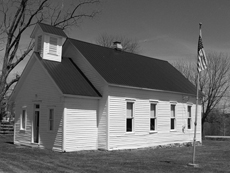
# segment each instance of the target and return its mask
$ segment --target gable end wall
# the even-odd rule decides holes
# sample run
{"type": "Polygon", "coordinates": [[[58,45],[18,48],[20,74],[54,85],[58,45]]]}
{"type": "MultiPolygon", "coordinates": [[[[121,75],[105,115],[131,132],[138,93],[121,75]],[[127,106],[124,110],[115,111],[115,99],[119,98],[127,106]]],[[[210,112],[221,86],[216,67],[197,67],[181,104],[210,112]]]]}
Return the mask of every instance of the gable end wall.
{"type": "Polygon", "coordinates": [[[53,150],[62,151],[62,140],[63,108],[63,101],[60,93],[54,85],[50,78],[41,66],[37,60],[36,60],[20,89],[18,94],[15,100],[16,109],[15,122],[15,143],[28,145],[32,145],[33,131],[34,106],[34,104],[40,104],[40,142],[39,146],[42,148],[53,149],[53,150]],[[55,114],[54,131],[49,133],[48,128],[48,120],[49,108],[53,108],[55,114]],[[24,131],[20,130],[20,117],[22,112],[23,107],[27,111],[26,120],[26,130],[24,131]]]}

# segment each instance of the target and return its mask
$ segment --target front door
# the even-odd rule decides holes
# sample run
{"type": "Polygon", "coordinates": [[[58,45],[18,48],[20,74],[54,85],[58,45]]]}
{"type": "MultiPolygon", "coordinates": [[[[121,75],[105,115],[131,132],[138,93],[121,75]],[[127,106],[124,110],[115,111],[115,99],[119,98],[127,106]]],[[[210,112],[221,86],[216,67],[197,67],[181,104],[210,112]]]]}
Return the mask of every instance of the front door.
{"type": "Polygon", "coordinates": [[[36,143],[39,143],[39,123],[40,109],[39,111],[40,106],[39,104],[35,104],[34,118],[33,131],[33,139],[34,141],[32,142],[36,143]]]}

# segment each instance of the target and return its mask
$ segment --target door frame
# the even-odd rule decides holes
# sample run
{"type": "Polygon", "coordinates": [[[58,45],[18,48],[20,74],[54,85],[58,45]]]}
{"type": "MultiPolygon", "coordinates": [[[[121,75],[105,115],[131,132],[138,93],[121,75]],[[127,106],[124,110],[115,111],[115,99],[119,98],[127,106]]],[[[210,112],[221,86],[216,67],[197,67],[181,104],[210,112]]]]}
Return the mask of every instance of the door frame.
{"type": "Polygon", "coordinates": [[[41,143],[40,142],[40,127],[39,129],[40,125],[40,105],[42,104],[38,103],[36,103],[34,104],[33,113],[33,121],[32,136],[32,143],[37,144],[41,143]],[[36,133],[37,135],[37,142],[35,142],[35,130],[36,126],[35,123],[36,113],[34,112],[39,112],[38,116],[37,120],[38,118],[37,124],[38,122],[38,129],[36,133]]]}

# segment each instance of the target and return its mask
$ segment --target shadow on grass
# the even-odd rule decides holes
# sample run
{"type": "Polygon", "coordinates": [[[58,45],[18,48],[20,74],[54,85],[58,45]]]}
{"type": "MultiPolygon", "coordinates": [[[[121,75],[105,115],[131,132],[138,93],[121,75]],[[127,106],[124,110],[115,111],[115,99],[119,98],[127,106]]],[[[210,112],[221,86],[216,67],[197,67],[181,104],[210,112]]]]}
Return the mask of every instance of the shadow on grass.
{"type": "Polygon", "coordinates": [[[1,133],[0,138],[0,143],[14,144],[13,141],[13,136],[11,135],[2,135],[1,133]]]}
{"type": "Polygon", "coordinates": [[[165,161],[158,161],[164,163],[170,163],[168,164],[173,163],[174,163],[174,162],[167,160],[163,160],[165,161]]]}
{"type": "Polygon", "coordinates": [[[12,142],[5,142],[5,143],[14,145],[15,144],[11,141],[12,142]]]}

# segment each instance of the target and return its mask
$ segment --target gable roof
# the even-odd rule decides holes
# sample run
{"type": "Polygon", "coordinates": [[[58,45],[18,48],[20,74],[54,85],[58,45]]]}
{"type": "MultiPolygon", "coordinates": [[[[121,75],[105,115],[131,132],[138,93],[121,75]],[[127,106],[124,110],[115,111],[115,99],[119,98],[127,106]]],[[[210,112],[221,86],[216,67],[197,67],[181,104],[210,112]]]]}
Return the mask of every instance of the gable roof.
{"type": "Polygon", "coordinates": [[[101,97],[100,93],[99,93],[84,75],[80,70],[72,61],[71,59],[67,58],[63,58],[62,62],[58,62],[47,60],[42,59],[39,54],[35,52],[36,55],[49,74],[55,82],[63,94],[74,95],[82,96],[97,97],[101,97]]]}
{"type": "Polygon", "coordinates": [[[34,33],[37,27],[40,27],[43,32],[56,35],[64,37],[68,38],[67,37],[67,36],[64,31],[60,28],[46,24],[42,23],[37,23],[37,24],[31,35],[32,39],[34,37],[34,33]]]}
{"type": "MultiPolygon", "coordinates": [[[[188,80],[174,67],[170,63],[166,61],[157,59],[135,54],[104,47],[97,45],[77,40],[72,39],[68,39],[81,53],[95,69],[109,84],[112,84],[124,86],[141,88],[159,90],[175,92],[184,93],[189,94],[196,95],[196,89],[194,85],[188,80]]],[[[76,58],[75,56],[70,58],[76,58]]]]}

